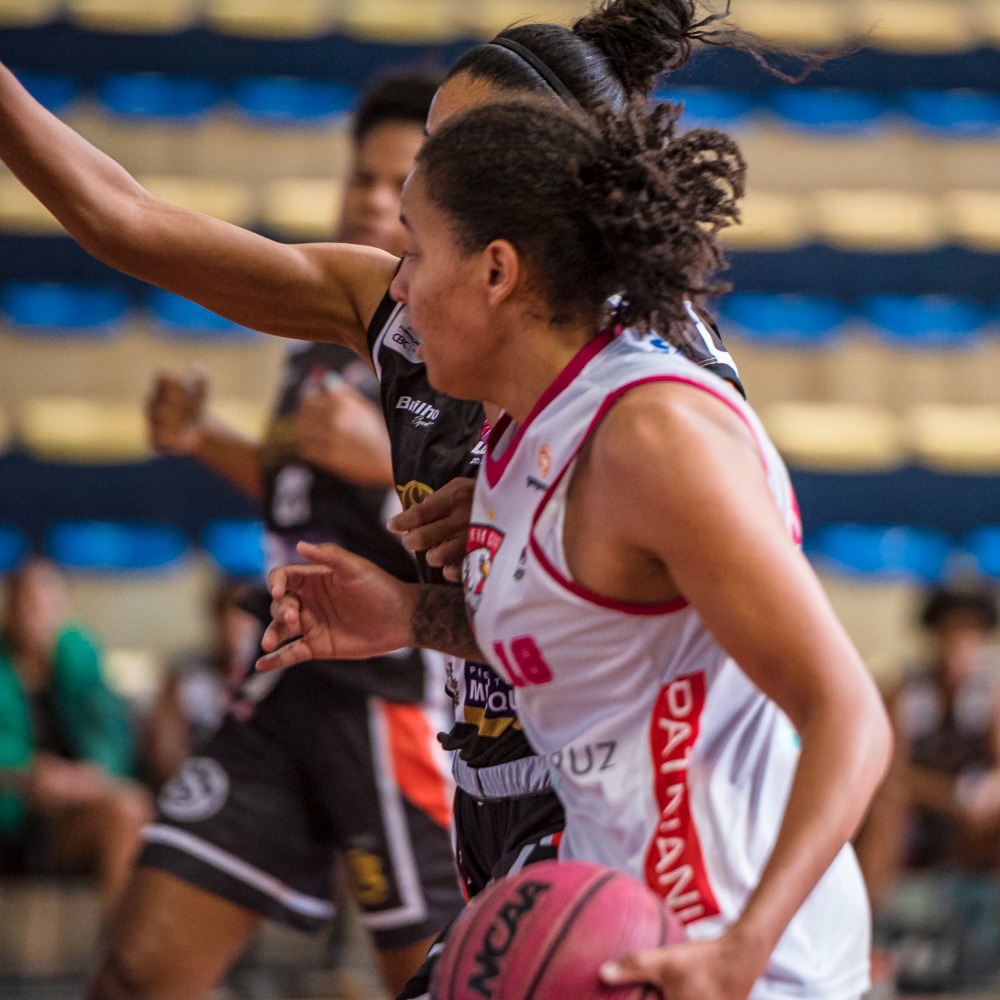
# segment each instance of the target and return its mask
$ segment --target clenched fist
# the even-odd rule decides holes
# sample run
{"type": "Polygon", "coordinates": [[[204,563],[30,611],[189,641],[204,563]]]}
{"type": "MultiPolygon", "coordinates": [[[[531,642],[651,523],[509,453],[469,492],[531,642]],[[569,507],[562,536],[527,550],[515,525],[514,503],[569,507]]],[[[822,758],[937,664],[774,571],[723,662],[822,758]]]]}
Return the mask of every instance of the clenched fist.
{"type": "Polygon", "coordinates": [[[184,377],[161,371],[155,377],[148,397],[145,410],[150,444],[158,453],[174,455],[190,455],[197,449],[205,426],[208,385],[205,376],[200,373],[190,373],[184,377]]]}

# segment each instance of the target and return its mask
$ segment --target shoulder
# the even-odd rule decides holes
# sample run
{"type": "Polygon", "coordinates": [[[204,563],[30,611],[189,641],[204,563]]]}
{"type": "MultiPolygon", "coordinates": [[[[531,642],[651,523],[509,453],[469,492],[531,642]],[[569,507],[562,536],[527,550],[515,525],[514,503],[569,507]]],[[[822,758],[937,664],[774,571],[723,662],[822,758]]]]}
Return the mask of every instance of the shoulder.
{"type": "Polygon", "coordinates": [[[591,447],[594,458],[615,467],[628,460],[630,467],[648,466],[648,462],[635,460],[654,458],[675,459],[687,454],[704,456],[709,449],[757,456],[757,442],[744,414],[744,405],[731,388],[720,380],[718,386],[694,384],[678,379],[667,378],[647,381],[628,389],[616,400],[595,430],[591,447]]]}

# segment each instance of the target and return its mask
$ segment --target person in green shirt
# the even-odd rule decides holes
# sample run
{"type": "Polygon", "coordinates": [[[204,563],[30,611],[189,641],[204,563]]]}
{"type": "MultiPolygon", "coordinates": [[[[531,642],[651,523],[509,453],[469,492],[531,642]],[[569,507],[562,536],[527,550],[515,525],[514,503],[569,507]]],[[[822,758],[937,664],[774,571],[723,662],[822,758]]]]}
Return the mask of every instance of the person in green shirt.
{"type": "Polygon", "coordinates": [[[87,634],[68,622],[69,601],[65,584],[56,566],[40,558],[30,558],[9,577],[0,638],[0,855],[14,871],[94,872],[98,877],[101,899],[109,909],[115,903],[128,876],[143,826],[152,816],[150,795],[131,779],[137,762],[128,709],[102,678],[99,648],[87,634]]]}

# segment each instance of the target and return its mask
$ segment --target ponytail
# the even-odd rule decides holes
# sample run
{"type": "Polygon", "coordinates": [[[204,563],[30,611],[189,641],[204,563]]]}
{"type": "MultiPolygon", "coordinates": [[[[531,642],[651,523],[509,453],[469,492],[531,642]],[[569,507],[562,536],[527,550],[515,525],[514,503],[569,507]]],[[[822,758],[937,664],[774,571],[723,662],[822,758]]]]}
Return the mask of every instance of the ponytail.
{"type": "Polygon", "coordinates": [[[744,195],[746,166],[736,142],[722,132],[702,128],[678,135],[679,106],[664,104],[647,114],[642,102],[634,101],[623,114],[598,113],[593,157],[579,160],[576,172],[581,198],[589,207],[590,217],[604,247],[610,280],[621,297],[616,319],[623,325],[669,333],[671,326],[688,323],[685,299],[696,303],[729,289],[716,275],[725,263],[715,235],[722,229],[739,222],[738,200],[744,195]]]}

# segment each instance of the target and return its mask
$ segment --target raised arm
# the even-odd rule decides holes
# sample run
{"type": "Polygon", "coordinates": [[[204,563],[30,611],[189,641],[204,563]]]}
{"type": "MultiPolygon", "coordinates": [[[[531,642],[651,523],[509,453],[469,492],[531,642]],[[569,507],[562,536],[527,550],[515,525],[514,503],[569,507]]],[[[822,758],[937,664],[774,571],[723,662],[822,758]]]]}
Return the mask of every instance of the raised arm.
{"type": "Polygon", "coordinates": [[[700,941],[635,957],[608,971],[608,982],[623,978],[655,981],[667,996],[687,999],[697,996],[746,997],[788,923],[856,829],[888,764],[891,738],[881,698],[804,557],[793,544],[772,499],[754,439],[740,419],[708,394],[686,386],[657,384],[630,392],[596,431],[586,484],[588,491],[605,492],[619,515],[610,529],[664,572],[663,579],[686,599],[752,682],[787,714],[801,739],[801,754],[778,837],[758,885],[737,921],[716,941],[700,941]]]}
{"type": "Polygon", "coordinates": [[[182,209],[154,197],[120,166],[36,102],[7,68],[0,65],[0,158],[88,252],[118,270],[195,301],[247,327],[284,337],[335,342],[351,348],[367,359],[366,328],[393,277],[397,262],[391,255],[372,248],[330,244],[285,245],[205,215],[182,209]]]}

